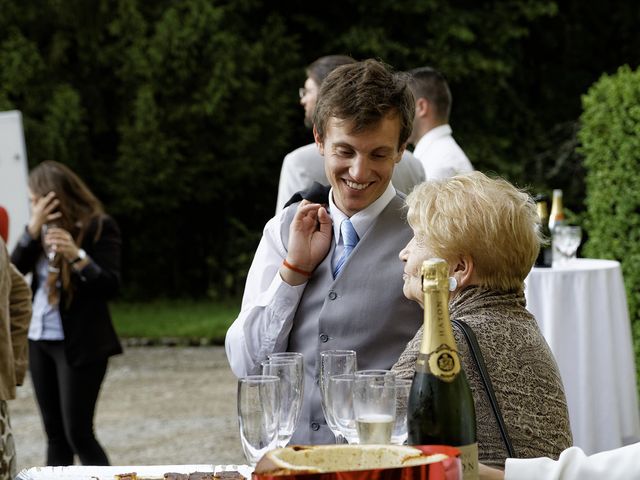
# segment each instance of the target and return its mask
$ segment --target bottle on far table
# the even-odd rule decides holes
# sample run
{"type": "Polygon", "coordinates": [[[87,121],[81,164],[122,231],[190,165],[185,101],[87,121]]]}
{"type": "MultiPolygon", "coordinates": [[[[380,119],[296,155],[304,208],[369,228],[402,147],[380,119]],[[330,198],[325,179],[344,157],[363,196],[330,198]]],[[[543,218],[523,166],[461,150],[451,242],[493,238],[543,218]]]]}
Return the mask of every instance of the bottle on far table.
{"type": "Polygon", "coordinates": [[[563,206],[563,193],[561,189],[554,189],[553,193],[551,210],[548,224],[552,239],[552,261],[558,261],[561,256],[553,242],[554,231],[556,227],[567,224],[566,223],[563,206]]]}
{"type": "Polygon", "coordinates": [[[462,451],[463,480],[478,479],[478,456],[475,407],[472,395],[461,361],[454,338],[448,310],[449,286],[448,264],[443,259],[429,259],[422,263],[422,285],[424,297],[424,332],[408,402],[407,420],[409,445],[441,444],[455,446],[462,451]]]}
{"type": "Polygon", "coordinates": [[[553,233],[554,228],[559,225],[564,225],[566,222],[563,207],[563,193],[561,189],[554,189],[553,193],[551,211],[549,217],[548,224],[549,230],[553,233]]]}
{"type": "Polygon", "coordinates": [[[552,267],[551,233],[549,229],[549,217],[547,205],[548,197],[545,195],[537,195],[534,199],[536,203],[539,220],[540,230],[543,237],[543,243],[541,243],[538,256],[535,262],[535,267],[552,267]]]}

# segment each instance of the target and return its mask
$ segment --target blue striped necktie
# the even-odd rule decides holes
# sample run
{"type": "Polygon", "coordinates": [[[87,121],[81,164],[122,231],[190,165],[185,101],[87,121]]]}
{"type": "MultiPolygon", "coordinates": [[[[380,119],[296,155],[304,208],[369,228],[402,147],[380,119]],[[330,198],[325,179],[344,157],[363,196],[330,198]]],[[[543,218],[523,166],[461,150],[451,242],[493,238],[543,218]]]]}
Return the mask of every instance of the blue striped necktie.
{"type": "Polygon", "coordinates": [[[344,245],[344,249],[341,256],[338,260],[335,267],[333,275],[335,279],[342,269],[348,257],[357,244],[359,240],[358,236],[352,224],[349,219],[342,220],[341,227],[340,227],[344,245]]]}

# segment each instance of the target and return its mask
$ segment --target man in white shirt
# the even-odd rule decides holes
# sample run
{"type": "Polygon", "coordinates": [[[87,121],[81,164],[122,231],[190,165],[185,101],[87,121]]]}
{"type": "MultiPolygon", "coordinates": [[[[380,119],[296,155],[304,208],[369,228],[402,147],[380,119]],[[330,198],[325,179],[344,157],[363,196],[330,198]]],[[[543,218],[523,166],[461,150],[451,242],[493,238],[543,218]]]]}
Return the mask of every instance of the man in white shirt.
{"type": "Polygon", "coordinates": [[[314,134],[331,188],[325,201],[318,203],[303,200],[284,209],[267,223],[248,275],[240,314],[228,331],[225,342],[228,360],[235,375],[240,376],[260,372],[260,364],[271,352],[296,351],[304,354],[305,380],[302,414],[291,444],[335,443],[334,436],[324,421],[318,384],[320,351],[334,349],[356,350],[358,369],[389,369],[422,323],[422,312],[418,305],[407,300],[402,293],[403,269],[396,256],[413,235],[405,219],[404,196],[391,185],[392,170],[400,160],[411,130],[414,102],[404,76],[396,74],[374,59],[338,67],[323,82],[314,113],[314,134]]]}
{"type": "Polygon", "coordinates": [[[640,454],[640,442],[607,451],[598,453],[588,456],[578,447],[571,447],[562,452],[557,462],[549,458],[506,459],[505,472],[482,465],[480,467],[480,480],[599,480],[603,479],[612,480],[640,479],[640,462],[638,458],[640,454]]]}
{"type": "MultiPolygon", "coordinates": [[[[281,169],[276,208],[276,212],[280,211],[288,200],[297,192],[309,188],[314,181],[324,185],[329,184],[324,167],[324,160],[315,143],[311,143],[294,150],[285,156],[281,169]]],[[[305,110],[304,123],[310,129],[313,125],[313,116],[320,87],[325,78],[333,69],[345,64],[355,63],[354,59],[345,55],[331,55],[321,57],[312,63],[306,70],[307,77],[303,88],[299,90],[301,104],[305,110]]],[[[425,176],[421,163],[409,151],[405,151],[401,161],[394,170],[392,181],[394,187],[404,193],[409,193],[414,186],[424,181],[425,176]]]]}
{"type": "Polygon", "coordinates": [[[452,99],[450,90],[446,81],[440,73],[429,67],[423,67],[409,71],[411,77],[409,84],[415,98],[415,114],[412,132],[408,142],[415,146],[413,153],[421,162],[428,180],[447,178],[459,174],[474,171],[471,163],[463,151],[452,136],[452,129],[448,123],[450,114],[452,99]]]}

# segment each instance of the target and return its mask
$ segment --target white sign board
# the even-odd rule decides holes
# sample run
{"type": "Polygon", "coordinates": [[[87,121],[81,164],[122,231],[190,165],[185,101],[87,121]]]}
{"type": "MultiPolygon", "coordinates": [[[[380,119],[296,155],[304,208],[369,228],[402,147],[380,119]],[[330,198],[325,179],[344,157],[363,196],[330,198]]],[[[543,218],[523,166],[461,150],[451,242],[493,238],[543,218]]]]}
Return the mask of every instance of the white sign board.
{"type": "Polygon", "coordinates": [[[27,180],[28,176],[27,160],[21,113],[17,111],[0,112],[0,205],[7,210],[9,217],[9,229],[8,248],[11,252],[29,219],[30,211],[27,180]]]}

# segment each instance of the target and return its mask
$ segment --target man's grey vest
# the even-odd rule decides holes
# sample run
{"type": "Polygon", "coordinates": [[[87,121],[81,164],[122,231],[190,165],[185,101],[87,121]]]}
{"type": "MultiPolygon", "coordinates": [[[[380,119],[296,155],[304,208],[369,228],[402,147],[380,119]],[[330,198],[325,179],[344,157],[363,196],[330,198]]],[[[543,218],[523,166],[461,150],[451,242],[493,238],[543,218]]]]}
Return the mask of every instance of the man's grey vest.
{"type": "MultiPolygon", "coordinates": [[[[303,352],[305,360],[305,377],[303,411],[291,444],[312,444],[335,443],[334,435],[326,424],[322,410],[318,383],[319,369],[319,352],[332,349],[351,349],[357,352],[358,369],[390,369],[422,324],[422,311],[419,305],[406,299],[403,294],[403,264],[397,255],[412,237],[412,232],[405,220],[404,197],[398,194],[381,213],[350,255],[340,275],[333,280],[331,261],[335,247],[333,241],[330,251],[309,280],[297,309],[289,337],[288,351],[303,352]]],[[[285,212],[286,218],[281,231],[284,245],[288,245],[289,226],[297,208],[293,206],[285,212]]]]}

